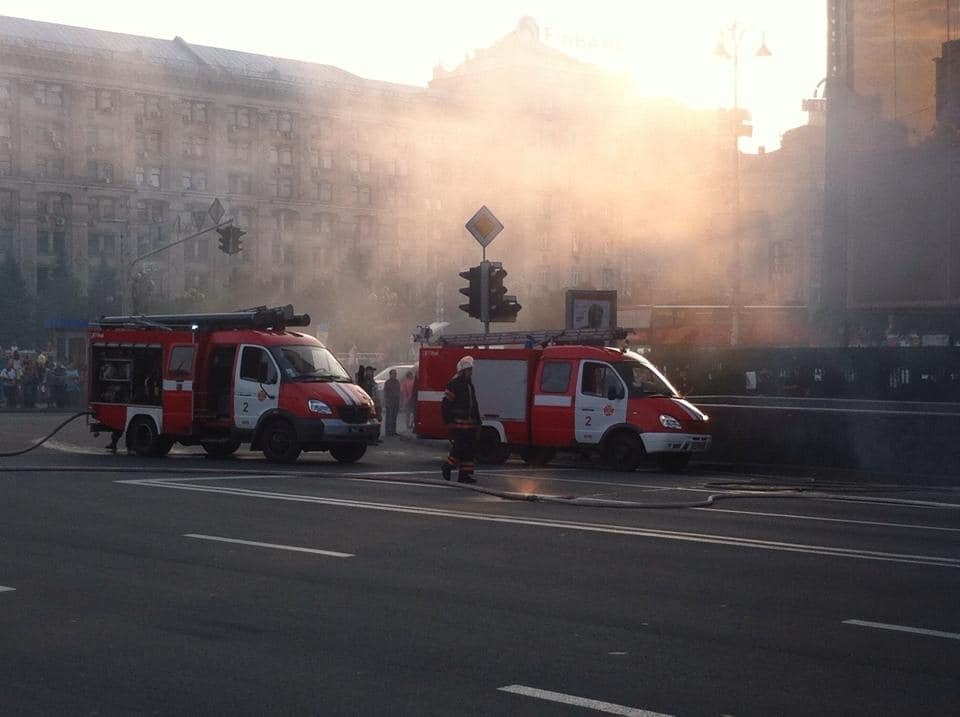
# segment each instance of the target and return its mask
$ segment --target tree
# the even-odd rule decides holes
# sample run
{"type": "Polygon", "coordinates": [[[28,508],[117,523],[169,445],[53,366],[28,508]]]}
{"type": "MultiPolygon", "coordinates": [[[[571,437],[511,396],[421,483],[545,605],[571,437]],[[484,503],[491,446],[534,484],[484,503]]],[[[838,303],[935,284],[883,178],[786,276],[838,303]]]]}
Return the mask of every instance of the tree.
{"type": "Polygon", "coordinates": [[[8,346],[12,345],[25,346],[33,340],[36,334],[34,297],[30,295],[19,266],[9,252],[0,267],[0,300],[0,346],[8,346]]]}

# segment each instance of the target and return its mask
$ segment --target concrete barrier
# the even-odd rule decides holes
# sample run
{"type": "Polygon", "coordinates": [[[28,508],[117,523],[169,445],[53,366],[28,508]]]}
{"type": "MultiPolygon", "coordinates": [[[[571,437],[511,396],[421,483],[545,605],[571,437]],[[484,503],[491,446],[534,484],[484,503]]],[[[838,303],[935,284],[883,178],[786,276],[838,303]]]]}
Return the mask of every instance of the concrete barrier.
{"type": "Polygon", "coordinates": [[[761,463],[823,467],[895,474],[900,478],[914,477],[915,481],[960,485],[960,412],[861,408],[856,406],[766,405],[739,405],[690,397],[692,401],[711,416],[713,447],[707,459],[738,464],[761,463]]]}

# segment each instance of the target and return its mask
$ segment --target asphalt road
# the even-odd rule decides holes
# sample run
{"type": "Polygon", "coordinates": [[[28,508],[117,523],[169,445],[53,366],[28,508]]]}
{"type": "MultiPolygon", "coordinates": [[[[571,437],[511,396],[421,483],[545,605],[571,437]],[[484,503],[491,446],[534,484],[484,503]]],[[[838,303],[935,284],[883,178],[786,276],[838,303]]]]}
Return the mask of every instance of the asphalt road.
{"type": "MultiPolygon", "coordinates": [[[[72,425],[44,447],[0,463],[0,712],[4,714],[525,714],[809,715],[954,714],[960,701],[960,542],[960,494],[953,489],[852,486],[794,475],[734,476],[696,467],[683,477],[647,469],[625,476],[572,460],[536,470],[514,463],[480,471],[481,489],[542,500],[509,500],[436,480],[442,445],[393,439],[350,467],[317,453],[279,471],[255,454],[217,462],[184,448],[159,461],[109,454],[80,425],[72,425]]],[[[56,422],[53,416],[0,414],[0,452],[26,445],[56,422]]]]}

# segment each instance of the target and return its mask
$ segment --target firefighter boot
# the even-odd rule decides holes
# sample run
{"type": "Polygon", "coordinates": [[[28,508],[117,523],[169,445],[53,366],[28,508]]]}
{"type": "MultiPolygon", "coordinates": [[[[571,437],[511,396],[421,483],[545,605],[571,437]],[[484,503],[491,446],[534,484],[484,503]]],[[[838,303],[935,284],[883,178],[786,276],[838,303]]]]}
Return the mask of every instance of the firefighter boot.
{"type": "Polygon", "coordinates": [[[472,484],[477,482],[473,475],[473,465],[461,465],[458,474],[458,482],[461,483],[472,484]]]}
{"type": "Polygon", "coordinates": [[[451,477],[452,465],[448,462],[446,462],[442,465],[441,470],[442,476],[445,481],[450,481],[451,477]]]}

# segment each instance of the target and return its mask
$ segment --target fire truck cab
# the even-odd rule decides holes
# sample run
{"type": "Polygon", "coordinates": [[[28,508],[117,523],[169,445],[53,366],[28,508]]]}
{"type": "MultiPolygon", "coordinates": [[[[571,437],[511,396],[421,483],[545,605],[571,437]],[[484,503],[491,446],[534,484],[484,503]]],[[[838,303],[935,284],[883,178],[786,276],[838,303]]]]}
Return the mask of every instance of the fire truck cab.
{"type": "Polygon", "coordinates": [[[380,425],[375,416],[373,402],[329,351],[315,337],[289,329],[310,325],[308,315],[295,315],[289,306],[214,314],[103,317],[90,325],[89,336],[89,389],[92,432],[124,431],[128,449],[141,456],[163,456],[176,443],[202,446],[211,457],[226,457],[248,442],[252,450],[262,450],[268,461],[293,463],[302,451],[329,451],[338,462],[355,462],[379,439],[380,425]]]}
{"type": "Polygon", "coordinates": [[[447,382],[454,376],[459,358],[470,354],[474,359],[473,379],[483,423],[478,440],[478,461],[492,463],[504,462],[515,450],[529,463],[545,463],[558,450],[598,452],[612,469],[632,472],[647,455],[656,460],[664,470],[673,471],[684,469],[693,454],[708,450],[711,440],[707,416],[680,395],[650,361],[636,352],[603,346],[603,341],[626,335],[623,330],[586,329],[568,332],[526,334],[516,333],[443,337],[439,346],[421,346],[419,368],[416,431],[421,437],[444,438],[448,434],[439,408],[447,382]],[[541,348],[509,347],[517,342],[542,343],[541,348]]]}

